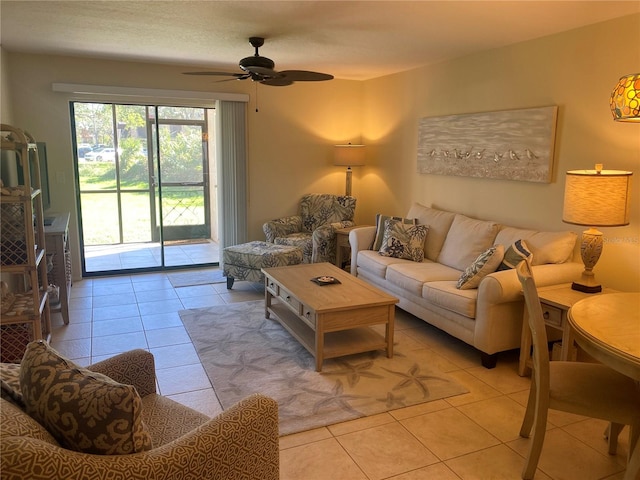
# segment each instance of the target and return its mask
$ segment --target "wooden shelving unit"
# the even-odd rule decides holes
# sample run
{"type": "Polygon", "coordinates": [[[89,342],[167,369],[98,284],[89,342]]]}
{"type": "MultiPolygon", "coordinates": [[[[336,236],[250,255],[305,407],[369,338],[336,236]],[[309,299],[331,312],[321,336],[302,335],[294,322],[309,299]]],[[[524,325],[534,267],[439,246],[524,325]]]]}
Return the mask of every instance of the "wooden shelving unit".
{"type": "Polygon", "coordinates": [[[0,198],[0,261],[2,276],[6,281],[6,290],[2,292],[2,307],[0,311],[0,356],[2,362],[20,362],[26,346],[31,341],[42,339],[49,340],[51,331],[47,289],[48,285],[45,243],[44,221],[38,153],[35,141],[27,132],[13,126],[1,124],[1,148],[4,155],[14,155],[18,168],[22,170],[23,185],[6,187],[2,187],[0,198]]]}

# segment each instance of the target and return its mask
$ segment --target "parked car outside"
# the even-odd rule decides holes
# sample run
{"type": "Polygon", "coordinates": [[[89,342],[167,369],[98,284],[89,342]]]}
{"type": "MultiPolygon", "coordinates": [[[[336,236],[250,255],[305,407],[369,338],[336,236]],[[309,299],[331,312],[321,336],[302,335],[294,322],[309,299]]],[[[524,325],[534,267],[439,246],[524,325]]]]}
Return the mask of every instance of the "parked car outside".
{"type": "Polygon", "coordinates": [[[97,150],[86,153],[84,157],[86,161],[115,161],[115,148],[105,148],[97,150]]]}

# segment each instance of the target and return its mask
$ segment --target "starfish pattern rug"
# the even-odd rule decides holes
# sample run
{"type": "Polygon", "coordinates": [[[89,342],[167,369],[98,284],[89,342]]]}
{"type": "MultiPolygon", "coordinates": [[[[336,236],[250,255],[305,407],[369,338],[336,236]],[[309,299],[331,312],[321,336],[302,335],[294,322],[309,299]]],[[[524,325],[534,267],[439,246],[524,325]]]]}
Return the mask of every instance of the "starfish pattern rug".
{"type": "Polygon", "coordinates": [[[279,405],[280,434],[285,435],[461,394],[469,391],[449,376],[430,366],[427,349],[405,349],[401,343],[395,342],[393,358],[389,359],[383,350],[325,360],[321,372],[316,372],[314,357],[274,319],[265,319],[263,301],[254,301],[181,311],[180,316],[223,408],[227,408],[252,393],[262,393],[275,399],[279,405]]]}

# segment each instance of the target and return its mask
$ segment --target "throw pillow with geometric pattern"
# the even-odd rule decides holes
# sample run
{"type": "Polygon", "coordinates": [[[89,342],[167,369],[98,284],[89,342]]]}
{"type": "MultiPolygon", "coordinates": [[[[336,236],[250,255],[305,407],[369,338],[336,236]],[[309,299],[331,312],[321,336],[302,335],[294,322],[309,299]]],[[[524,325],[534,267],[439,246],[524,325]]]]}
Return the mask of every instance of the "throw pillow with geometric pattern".
{"type": "Polygon", "coordinates": [[[533,255],[524,241],[525,240],[517,240],[506,250],[502,261],[497,270],[498,271],[513,269],[523,260],[528,259],[530,264],[533,258],[533,255]]]}
{"type": "Polygon", "coordinates": [[[405,259],[411,260],[415,262],[422,262],[424,259],[424,244],[428,231],[428,225],[407,225],[400,220],[391,219],[387,219],[385,223],[383,239],[379,254],[383,256],[405,259]]]}
{"type": "Polygon", "coordinates": [[[26,412],[48,430],[51,435],[65,448],[86,453],[106,455],[118,455],[142,452],[152,448],[151,438],[142,420],[142,402],[134,386],[118,383],[106,376],[80,367],[63,357],[44,341],[28,343],[20,368],[20,385],[26,412]]]}
{"type": "Polygon", "coordinates": [[[495,272],[503,259],[504,253],[504,247],[501,245],[494,245],[478,256],[474,262],[470,266],[466,268],[456,284],[456,288],[463,290],[477,288],[484,277],[491,273],[495,272]]]}

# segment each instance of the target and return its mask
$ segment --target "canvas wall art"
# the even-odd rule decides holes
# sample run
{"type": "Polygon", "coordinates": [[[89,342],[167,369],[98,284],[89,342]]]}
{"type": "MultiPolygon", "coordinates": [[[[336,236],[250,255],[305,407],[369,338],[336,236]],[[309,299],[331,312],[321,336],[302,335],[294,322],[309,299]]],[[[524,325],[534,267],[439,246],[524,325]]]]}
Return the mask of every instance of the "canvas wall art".
{"type": "Polygon", "coordinates": [[[425,117],[419,120],[417,163],[418,173],[429,174],[460,176],[548,183],[551,181],[554,153],[554,147],[557,112],[557,106],[433,117],[425,117]]]}

